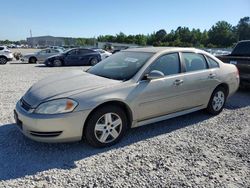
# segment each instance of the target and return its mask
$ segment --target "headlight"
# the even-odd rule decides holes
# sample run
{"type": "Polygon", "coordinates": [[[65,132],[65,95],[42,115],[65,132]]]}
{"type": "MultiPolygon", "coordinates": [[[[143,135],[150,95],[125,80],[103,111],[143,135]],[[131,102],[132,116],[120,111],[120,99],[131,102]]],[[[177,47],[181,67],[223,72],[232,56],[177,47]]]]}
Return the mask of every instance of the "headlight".
{"type": "Polygon", "coordinates": [[[35,109],[34,113],[41,114],[57,114],[71,112],[75,109],[78,104],[77,102],[71,99],[56,99],[58,100],[47,101],[49,102],[42,103],[35,109]]]}

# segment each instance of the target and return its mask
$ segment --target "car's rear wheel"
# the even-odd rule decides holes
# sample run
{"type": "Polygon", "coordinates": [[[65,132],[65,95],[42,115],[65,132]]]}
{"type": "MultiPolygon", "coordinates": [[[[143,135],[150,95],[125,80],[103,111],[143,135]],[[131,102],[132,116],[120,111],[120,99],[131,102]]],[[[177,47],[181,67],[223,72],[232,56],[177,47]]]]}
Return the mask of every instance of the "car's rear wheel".
{"type": "Polygon", "coordinates": [[[116,106],[112,106],[108,105],[110,106],[105,106],[98,109],[92,114],[91,115],[88,120],[86,126],[84,133],[84,135],[86,139],[89,144],[95,147],[103,147],[110,146],[118,142],[123,136],[126,131],[127,127],[127,118],[125,112],[120,108],[116,106]]]}
{"type": "Polygon", "coordinates": [[[58,67],[62,66],[63,64],[61,60],[57,59],[53,61],[53,66],[58,67]]]}
{"type": "Polygon", "coordinates": [[[29,63],[32,63],[33,64],[37,62],[37,59],[34,57],[30,57],[29,59],[29,63]]]}
{"type": "Polygon", "coordinates": [[[90,61],[90,65],[93,66],[97,64],[98,62],[97,58],[92,58],[90,61]]]}
{"type": "Polygon", "coordinates": [[[8,60],[6,60],[8,59],[4,57],[0,57],[0,64],[6,64],[8,60]]]}
{"type": "Polygon", "coordinates": [[[227,96],[226,91],[224,87],[219,87],[215,89],[214,92],[213,92],[208,105],[207,110],[208,113],[215,115],[219,114],[223,109],[226,101],[227,96]]]}

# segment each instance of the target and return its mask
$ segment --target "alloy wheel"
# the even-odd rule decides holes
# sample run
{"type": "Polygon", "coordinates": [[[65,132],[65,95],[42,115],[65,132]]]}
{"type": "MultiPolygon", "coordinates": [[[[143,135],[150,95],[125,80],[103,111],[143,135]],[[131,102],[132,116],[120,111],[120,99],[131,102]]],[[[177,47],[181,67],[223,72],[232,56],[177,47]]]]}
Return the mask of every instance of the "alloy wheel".
{"type": "Polygon", "coordinates": [[[225,96],[223,92],[221,91],[217,91],[219,92],[216,92],[213,98],[212,105],[212,106],[215,111],[219,111],[223,106],[225,101],[225,96]]]}
{"type": "Polygon", "coordinates": [[[113,141],[118,138],[122,130],[122,121],[120,116],[114,113],[106,113],[100,118],[98,120],[95,126],[94,131],[95,136],[98,141],[102,143],[109,143],[113,141]]]}

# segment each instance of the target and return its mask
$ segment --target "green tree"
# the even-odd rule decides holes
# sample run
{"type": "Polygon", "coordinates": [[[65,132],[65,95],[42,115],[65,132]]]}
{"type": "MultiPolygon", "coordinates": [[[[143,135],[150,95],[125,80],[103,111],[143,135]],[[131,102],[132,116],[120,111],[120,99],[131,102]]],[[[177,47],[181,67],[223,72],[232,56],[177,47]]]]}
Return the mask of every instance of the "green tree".
{"type": "Polygon", "coordinates": [[[239,40],[243,40],[250,39],[250,17],[243,17],[245,18],[241,18],[236,27],[237,36],[239,40]]]}
{"type": "Polygon", "coordinates": [[[225,21],[219,21],[213,26],[212,27],[208,32],[209,39],[209,43],[210,43],[217,46],[218,47],[227,47],[231,45],[232,45],[233,42],[236,42],[236,40],[235,36],[233,32],[233,28],[232,25],[225,21]]]}

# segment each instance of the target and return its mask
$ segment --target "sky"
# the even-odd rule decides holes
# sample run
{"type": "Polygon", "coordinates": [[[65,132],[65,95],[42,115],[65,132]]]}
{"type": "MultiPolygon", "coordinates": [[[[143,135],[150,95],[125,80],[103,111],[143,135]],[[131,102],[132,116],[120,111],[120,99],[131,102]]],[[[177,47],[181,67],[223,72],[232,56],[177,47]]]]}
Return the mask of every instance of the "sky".
{"type": "Polygon", "coordinates": [[[120,32],[127,34],[149,34],[164,28],[169,33],[173,28],[174,30],[179,26],[183,26],[204,30],[210,29],[216,22],[224,20],[236,26],[241,17],[250,16],[250,0],[104,0],[13,0],[0,0],[1,13],[0,22],[0,40],[18,40],[25,39],[30,36],[31,29],[33,36],[41,36],[45,35],[69,37],[96,37],[108,34],[114,35],[120,32]]]}

